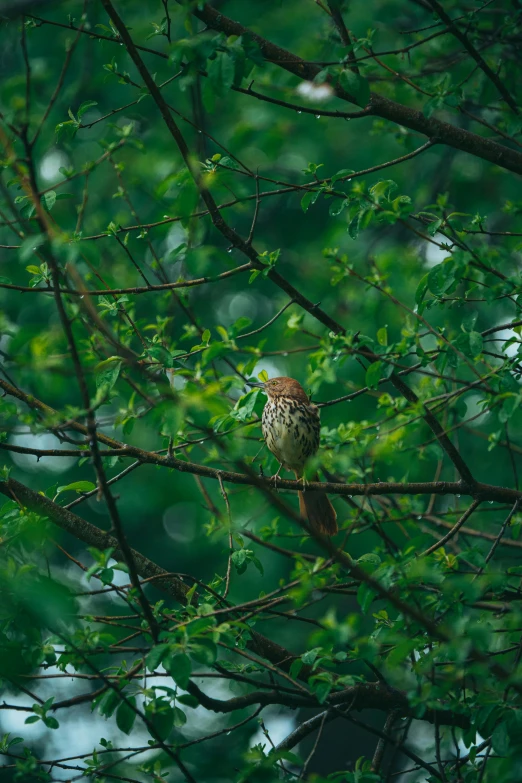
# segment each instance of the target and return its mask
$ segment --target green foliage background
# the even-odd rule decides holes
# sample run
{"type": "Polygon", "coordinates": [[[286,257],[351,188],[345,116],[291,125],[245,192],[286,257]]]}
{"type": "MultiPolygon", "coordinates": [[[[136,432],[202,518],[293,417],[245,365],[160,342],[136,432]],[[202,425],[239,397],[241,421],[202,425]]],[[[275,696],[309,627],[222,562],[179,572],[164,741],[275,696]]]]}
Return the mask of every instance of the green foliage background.
{"type": "MultiPolygon", "coordinates": [[[[425,764],[388,749],[381,770],[369,769],[379,736],[330,713],[305,775],[314,780],[378,781],[412,767],[400,780],[514,781],[521,757],[519,534],[518,494],[478,493],[473,486],[448,494],[406,489],[411,482],[458,481],[461,477],[424,420],[424,406],[408,402],[387,380],[392,372],[419,365],[403,378],[442,423],[477,481],[518,491],[520,405],[520,181],[517,173],[430,136],[433,145],[408,158],[428,140],[412,128],[377,117],[325,116],[325,112],[362,113],[372,92],[518,150],[521,123],[482,70],[449,32],[393,56],[372,54],[400,50],[442,29],[429,6],[392,2],[339,4],[361,60],[358,75],[325,8],[311,2],[220,3],[219,11],[307,61],[329,63],[312,84],[267,61],[258,41],[209,29],[192,14],[198,4],[127,1],[119,9],[133,41],[162,54],[140,53],[161,90],[187,143],[193,167],[219,206],[226,224],[256,248],[258,268],[232,273],[249,260],[212,225],[191,174],[102,3],[57,3],[6,19],[2,27],[2,126],[0,342],[4,396],[0,405],[4,474],[1,562],[0,669],[7,707],[0,712],[6,780],[52,780],[83,773],[95,780],[194,780],[272,780],[297,777],[313,744],[309,738],[284,759],[272,749],[270,731],[286,733],[330,705],[331,694],[367,682],[403,693],[401,706],[366,701],[361,688],[351,716],[377,730],[391,733],[425,764]],[[112,527],[91,458],[25,455],[9,449],[87,449],[87,442],[69,424],[86,420],[71,353],[52,293],[23,290],[52,288],[53,262],[64,290],[121,290],[209,277],[194,287],[96,296],[63,295],[100,433],[127,444],[221,471],[274,473],[278,466],[261,442],[260,419],[265,397],[246,388],[244,379],[280,375],[297,378],[321,408],[322,448],[317,463],[325,480],[374,486],[335,497],[341,532],[334,544],[383,588],[353,576],[339,553],[325,567],[325,544],[306,535],[277,501],[297,509],[295,494],[197,476],[164,465],[142,464],[111,487],[129,545],[199,592],[188,610],[152,586],[145,588],[162,631],[155,647],[134,589],[103,593],[104,586],[129,584],[124,559],[60,530],[42,509],[13,495],[9,475],[62,507],[78,498],[74,512],[106,532],[112,527]],[[184,743],[243,721],[255,710],[249,705],[221,714],[186,689],[192,671],[200,689],[223,701],[264,686],[308,693],[303,709],[276,701],[258,716],[228,734],[179,750],[184,743]],[[254,628],[295,655],[289,681],[246,648],[254,628]],[[230,576],[228,599],[236,606],[281,589],[282,611],[311,620],[303,623],[266,609],[216,616],[230,576]],[[313,310],[291,303],[288,295],[268,274],[272,268],[347,331],[336,335],[313,310]],[[119,694],[100,679],[85,680],[70,695],[47,674],[116,674],[119,694]],[[452,527],[472,501],[481,500],[462,533],[428,556],[420,556],[452,527]],[[150,673],[164,664],[163,691],[127,670],[145,659],[150,673]],[[353,94],[353,103],[316,93],[326,81],[353,94]],[[453,713],[438,732],[427,709],[453,713]],[[63,730],[81,724],[89,734],[89,746],[63,730]],[[403,482],[404,492],[375,490],[377,483],[403,482]],[[53,704],[79,694],[86,699],[54,710],[53,704]],[[71,756],[70,766],[50,768],[49,760],[71,756]],[[404,156],[389,170],[360,173],[404,156]],[[35,208],[28,181],[42,196],[35,208]],[[34,407],[33,397],[57,411],[34,407]]],[[[475,14],[454,4],[450,15],[466,14],[467,32],[516,99],[521,13],[498,2],[475,14]]],[[[129,456],[102,456],[109,479],[130,466],[129,456]]]]}

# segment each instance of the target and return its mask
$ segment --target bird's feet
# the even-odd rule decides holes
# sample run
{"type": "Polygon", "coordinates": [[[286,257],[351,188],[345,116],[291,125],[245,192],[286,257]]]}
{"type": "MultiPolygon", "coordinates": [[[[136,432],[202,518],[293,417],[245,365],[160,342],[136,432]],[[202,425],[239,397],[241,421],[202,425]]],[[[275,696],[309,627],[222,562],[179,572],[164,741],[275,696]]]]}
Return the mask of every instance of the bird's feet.
{"type": "Polygon", "coordinates": [[[282,465],[280,464],[278,469],[276,473],[271,477],[274,481],[274,488],[277,492],[277,480],[282,469],[282,465]]]}

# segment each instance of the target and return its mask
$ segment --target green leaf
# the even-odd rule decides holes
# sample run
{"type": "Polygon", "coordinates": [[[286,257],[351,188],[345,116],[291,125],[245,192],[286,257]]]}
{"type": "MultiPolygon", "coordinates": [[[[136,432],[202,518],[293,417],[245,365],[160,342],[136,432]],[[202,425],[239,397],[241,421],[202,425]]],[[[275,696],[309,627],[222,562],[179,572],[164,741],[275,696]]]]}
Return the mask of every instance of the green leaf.
{"type": "Polygon", "coordinates": [[[350,177],[350,176],[356,172],[352,169],[343,169],[340,170],[330,178],[330,182],[333,186],[339,179],[346,179],[350,177]]]}
{"type": "Polygon", "coordinates": [[[98,105],[98,102],[90,100],[91,101],[84,101],[80,106],[77,112],[77,116],[79,121],[87,111],[91,108],[98,105]]]}
{"type": "Polygon", "coordinates": [[[506,423],[510,419],[514,412],[518,409],[521,400],[520,395],[511,394],[503,400],[502,405],[498,413],[498,418],[501,423],[506,423]]]}
{"type": "Polygon", "coordinates": [[[188,655],[180,653],[172,656],[168,662],[168,670],[173,679],[181,688],[186,689],[192,672],[192,667],[190,659],[188,655]]]}
{"type": "Polygon", "coordinates": [[[260,393],[260,389],[256,388],[248,392],[239,399],[236,404],[232,413],[233,417],[238,421],[244,422],[250,420],[252,417],[257,399],[260,393]]]}
{"type": "Polygon", "coordinates": [[[136,700],[134,696],[131,696],[127,699],[129,703],[122,701],[118,707],[116,713],[116,723],[119,729],[129,736],[136,718],[136,712],[133,708],[136,704],[136,700]]]}
{"type": "Polygon", "coordinates": [[[111,357],[97,365],[96,384],[97,389],[102,391],[105,396],[112,390],[119,376],[122,364],[120,357],[111,357]]]}
{"type": "Polygon", "coordinates": [[[155,345],[146,349],[145,354],[151,358],[152,360],[161,364],[167,368],[172,368],[174,364],[172,355],[164,346],[160,345],[155,345]]]}
{"type": "Polygon", "coordinates": [[[102,569],[98,575],[103,584],[111,584],[113,580],[114,576],[114,569],[110,568],[102,569]]]}
{"type": "Polygon", "coordinates": [[[302,658],[296,658],[292,663],[290,669],[290,678],[295,679],[298,677],[303,665],[303,661],[302,658]]]}
{"type": "Polygon", "coordinates": [[[301,657],[302,663],[308,665],[312,665],[315,661],[320,653],[321,653],[322,649],[321,647],[316,647],[304,653],[301,657]]]}
{"type": "Polygon", "coordinates": [[[234,78],[234,73],[235,69],[234,62],[230,56],[226,53],[220,52],[213,61],[211,61],[208,67],[208,77],[216,95],[219,97],[224,97],[232,85],[234,78]]]}
{"type": "Polygon", "coordinates": [[[469,332],[473,331],[478,317],[478,313],[475,309],[467,313],[462,320],[461,325],[464,331],[469,332]]]}
{"type": "Polygon", "coordinates": [[[174,707],[173,712],[173,723],[174,727],[179,728],[183,726],[187,721],[186,715],[179,707],[174,707]]]}
{"type": "Polygon", "coordinates": [[[367,369],[365,377],[365,382],[369,389],[374,389],[378,388],[379,382],[382,378],[387,378],[392,374],[393,368],[391,364],[390,364],[380,360],[372,363],[367,369]]]}
{"type": "Polygon", "coordinates": [[[84,493],[89,492],[96,489],[96,485],[89,481],[82,480],[63,486],[57,488],[56,495],[58,495],[66,491],[74,491],[80,494],[84,493]]]}
{"type": "Polygon", "coordinates": [[[200,638],[197,642],[191,643],[191,655],[198,662],[207,666],[212,666],[215,662],[217,658],[217,647],[214,641],[209,638],[200,638]]]}
{"type": "Polygon", "coordinates": [[[329,681],[318,681],[313,684],[313,690],[320,704],[324,703],[331,691],[333,686],[333,683],[329,681]]]}
{"type": "Polygon", "coordinates": [[[70,120],[64,122],[58,123],[55,127],[55,133],[58,140],[64,139],[72,140],[76,134],[78,129],[79,125],[76,121],[70,120]]]}
{"type": "Polygon", "coordinates": [[[348,69],[346,69],[341,72],[339,79],[339,83],[344,90],[351,95],[355,104],[364,108],[368,103],[370,99],[370,87],[368,81],[356,73],[348,69]]]}
{"type": "Polygon", "coordinates": [[[109,690],[104,696],[101,701],[99,706],[99,710],[100,714],[107,718],[111,717],[114,712],[121,702],[121,698],[117,691],[109,690]]]}
{"type": "MultiPolygon", "coordinates": [[[[36,250],[46,242],[46,234],[38,234],[36,235],[32,235],[23,241],[18,250],[18,254],[21,261],[24,262],[28,260],[34,256],[36,250]]],[[[36,266],[38,273],[40,272],[40,268],[36,266]]]]}
{"type": "Polygon", "coordinates": [[[362,583],[358,589],[357,595],[357,599],[363,613],[366,614],[373,600],[377,594],[374,590],[365,583],[362,583]]]}
{"type": "Polygon", "coordinates": [[[498,755],[503,756],[507,755],[509,751],[510,742],[507,724],[505,721],[497,724],[491,737],[493,749],[498,755]]]}
{"type": "Polygon", "coordinates": [[[149,715],[150,722],[156,733],[162,741],[166,741],[170,734],[174,724],[174,710],[169,706],[163,706],[162,709],[149,715]]]}
{"type": "Polygon", "coordinates": [[[392,192],[397,189],[397,184],[392,180],[381,180],[370,188],[370,194],[378,201],[389,197],[392,192]]]}
{"type": "Polygon", "coordinates": [[[422,278],[419,283],[416,290],[415,297],[415,301],[417,305],[420,305],[424,299],[426,293],[429,285],[428,280],[429,274],[425,274],[422,278]]]}
{"type": "Polygon", "coordinates": [[[304,194],[301,200],[301,204],[302,210],[306,213],[310,205],[315,204],[320,194],[320,191],[309,191],[304,194]]]}
{"type": "Polygon", "coordinates": [[[226,355],[230,350],[229,346],[221,342],[214,342],[203,352],[201,358],[201,362],[202,366],[206,366],[212,361],[220,356],[226,355]]]}
{"type": "Polygon", "coordinates": [[[183,694],[177,697],[177,702],[182,704],[191,708],[197,708],[199,705],[199,701],[196,697],[191,694],[183,694]]]}
{"type": "Polygon", "coordinates": [[[357,559],[358,563],[366,564],[367,563],[373,566],[378,566],[381,562],[381,558],[375,553],[366,553],[357,559]]]}
{"type": "Polygon", "coordinates": [[[246,316],[242,316],[236,320],[232,327],[235,334],[239,333],[248,327],[252,324],[252,319],[246,316]]]}
{"type": "Polygon", "coordinates": [[[435,220],[427,226],[427,233],[432,237],[434,237],[436,233],[437,233],[443,222],[442,218],[437,220],[435,220]]]}
{"type": "Polygon", "coordinates": [[[349,199],[336,199],[331,202],[329,209],[329,214],[334,217],[339,215],[349,204],[349,199]]]}
{"type": "Polygon", "coordinates": [[[57,195],[55,191],[51,190],[42,196],[41,202],[44,208],[47,212],[50,212],[54,205],[57,199],[57,195]]]}
{"type": "Polygon", "coordinates": [[[482,353],[483,345],[483,339],[480,333],[472,330],[469,334],[469,342],[470,352],[473,358],[476,357],[482,353]]]}
{"type": "Polygon", "coordinates": [[[152,672],[156,670],[166,656],[170,649],[170,644],[160,644],[153,647],[146,657],[146,665],[148,669],[152,672]]]}
{"type": "Polygon", "coordinates": [[[433,267],[428,274],[428,287],[431,292],[436,295],[439,296],[449,290],[456,280],[456,265],[454,259],[447,259],[443,262],[433,267]]]}

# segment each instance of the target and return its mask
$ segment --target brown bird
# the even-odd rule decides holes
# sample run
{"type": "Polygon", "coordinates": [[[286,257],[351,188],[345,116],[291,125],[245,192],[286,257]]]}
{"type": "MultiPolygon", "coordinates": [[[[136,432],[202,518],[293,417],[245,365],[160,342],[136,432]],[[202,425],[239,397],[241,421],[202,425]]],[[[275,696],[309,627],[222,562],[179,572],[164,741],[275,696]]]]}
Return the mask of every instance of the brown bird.
{"type": "MultiPolygon", "coordinates": [[[[318,407],[312,404],[299,382],[289,377],[277,377],[264,382],[250,382],[249,386],[262,388],[268,396],[262,415],[262,432],[269,449],[281,464],[276,474],[277,478],[282,467],[294,472],[297,479],[303,478],[305,462],[318,451],[320,438],[320,421],[318,407]]],[[[334,535],[338,530],[335,511],[326,494],[320,491],[298,491],[301,516],[308,520],[312,529],[327,535],[334,535]]],[[[320,480],[315,476],[314,481],[320,480]]]]}

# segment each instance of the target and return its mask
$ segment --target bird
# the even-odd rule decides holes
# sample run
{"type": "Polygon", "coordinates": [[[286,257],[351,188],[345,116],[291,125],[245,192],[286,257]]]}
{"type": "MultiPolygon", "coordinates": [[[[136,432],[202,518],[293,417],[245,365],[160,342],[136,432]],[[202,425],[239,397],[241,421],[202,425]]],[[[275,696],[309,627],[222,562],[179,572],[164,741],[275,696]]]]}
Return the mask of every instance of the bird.
{"type": "MultiPolygon", "coordinates": [[[[318,407],[312,404],[300,383],[293,378],[282,376],[270,379],[265,382],[248,382],[248,386],[261,388],[268,396],[262,415],[262,431],[266,444],[280,464],[274,479],[278,477],[282,467],[293,472],[298,480],[303,479],[303,491],[298,491],[300,512],[301,516],[308,521],[312,530],[328,536],[335,535],[338,531],[335,511],[326,493],[316,490],[306,490],[304,475],[306,461],[318,451],[320,439],[320,420],[318,407]]],[[[320,480],[316,475],[314,481],[320,480]]]]}

